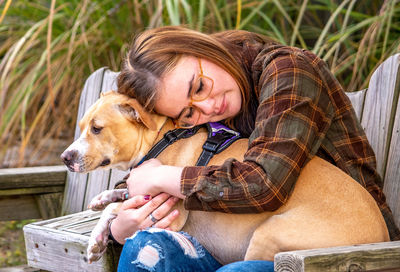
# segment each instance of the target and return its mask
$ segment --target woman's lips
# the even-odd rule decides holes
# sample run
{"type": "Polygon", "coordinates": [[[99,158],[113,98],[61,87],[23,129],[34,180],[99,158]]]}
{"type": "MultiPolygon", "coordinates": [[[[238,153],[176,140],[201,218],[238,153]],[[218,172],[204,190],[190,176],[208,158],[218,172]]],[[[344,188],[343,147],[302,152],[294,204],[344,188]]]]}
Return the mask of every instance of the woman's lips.
{"type": "Polygon", "coordinates": [[[225,111],[227,106],[225,98],[225,95],[224,95],[220,106],[217,115],[222,115],[225,111]]]}

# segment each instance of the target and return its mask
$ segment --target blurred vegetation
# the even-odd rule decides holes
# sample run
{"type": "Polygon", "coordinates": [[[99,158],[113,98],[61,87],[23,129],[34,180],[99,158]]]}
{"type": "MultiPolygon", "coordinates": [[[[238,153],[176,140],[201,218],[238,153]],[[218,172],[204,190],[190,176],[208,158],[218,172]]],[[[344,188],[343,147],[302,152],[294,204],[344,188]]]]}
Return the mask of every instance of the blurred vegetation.
{"type": "Polygon", "coordinates": [[[19,220],[17,221],[0,222],[0,268],[3,267],[15,266],[17,265],[26,264],[26,253],[23,233],[22,229],[25,224],[32,223],[38,220],[19,220]]]}
{"type": "Polygon", "coordinates": [[[311,50],[327,61],[333,72],[348,92],[365,88],[371,74],[384,59],[400,50],[400,4],[398,0],[253,0],[56,0],[0,0],[0,164],[13,167],[41,163],[30,159],[33,153],[45,158],[47,150],[52,150],[52,139],[64,139],[68,142],[72,141],[79,96],[85,80],[95,70],[105,65],[115,71],[119,70],[121,59],[133,35],[145,29],[163,25],[185,24],[190,27],[207,33],[236,28],[258,32],[273,37],[284,44],[296,46],[311,50]],[[3,162],[10,147],[16,148],[19,160],[8,164],[3,162]]]}

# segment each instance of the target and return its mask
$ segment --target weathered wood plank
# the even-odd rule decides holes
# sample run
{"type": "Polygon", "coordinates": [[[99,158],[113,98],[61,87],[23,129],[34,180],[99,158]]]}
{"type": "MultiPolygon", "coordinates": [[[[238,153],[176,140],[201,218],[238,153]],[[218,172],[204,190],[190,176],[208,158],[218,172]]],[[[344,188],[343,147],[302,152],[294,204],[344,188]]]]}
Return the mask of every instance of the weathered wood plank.
{"type": "Polygon", "coordinates": [[[85,210],[85,211],[56,218],[44,221],[35,222],[34,224],[39,227],[41,226],[43,227],[62,230],[63,229],[68,228],[76,224],[80,224],[99,219],[101,212],[101,211],[94,212],[94,211],[89,210],[85,210]]]}
{"type": "Polygon", "coordinates": [[[304,271],[308,272],[353,271],[382,271],[386,269],[398,269],[400,272],[400,241],[392,242],[351,246],[345,247],[336,247],[323,249],[303,250],[284,252],[275,255],[275,271],[294,271],[299,272],[304,271]]]}
{"type": "Polygon", "coordinates": [[[65,185],[67,170],[65,166],[62,165],[58,166],[43,166],[37,167],[15,168],[10,168],[0,169],[0,190],[5,189],[27,188],[38,187],[42,187],[58,185],[63,186],[65,185]]]}
{"type": "Polygon", "coordinates": [[[57,193],[36,194],[28,195],[20,195],[2,196],[0,199],[0,221],[16,220],[35,219],[46,219],[53,218],[61,214],[61,205],[63,197],[63,192],[62,190],[57,193]]]}
{"type": "Polygon", "coordinates": [[[116,169],[112,169],[111,172],[111,174],[109,188],[110,189],[114,188],[115,184],[124,178],[129,172],[129,169],[128,171],[124,171],[116,169]]]}
{"type": "Polygon", "coordinates": [[[365,89],[363,90],[362,90],[354,92],[346,92],[346,94],[349,98],[355,111],[357,116],[360,121],[362,117],[363,106],[364,108],[365,95],[367,90],[365,89]]]}
{"type": "Polygon", "coordinates": [[[121,248],[117,248],[116,251],[109,248],[104,256],[99,261],[92,264],[88,264],[86,256],[86,249],[89,237],[88,233],[83,234],[78,232],[86,229],[85,225],[92,225],[98,220],[86,220],[99,216],[98,212],[87,211],[44,222],[40,222],[29,224],[24,227],[25,240],[27,252],[28,265],[39,268],[51,271],[115,271],[121,248]],[[61,230],[54,227],[59,227],[64,226],[61,230]],[[57,220],[63,223],[57,224],[57,220]]]}
{"type": "MultiPolygon", "coordinates": [[[[387,202],[391,209],[395,218],[396,225],[400,227],[400,159],[400,94],[400,68],[397,74],[397,78],[395,86],[395,92],[394,96],[397,103],[397,107],[395,106],[396,111],[394,115],[394,123],[392,132],[391,137],[390,146],[386,169],[384,181],[384,192],[387,198],[387,202]]],[[[400,54],[398,54],[397,59],[400,63],[400,54]]]]}
{"type": "Polygon", "coordinates": [[[55,193],[60,192],[64,192],[64,186],[51,186],[46,187],[42,187],[26,188],[12,189],[4,190],[0,190],[0,197],[3,196],[19,195],[36,194],[55,193]]]}
{"type": "MultiPolygon", "coordinates": [[[[85,198],[88,174],[74,173],[69,172],[67,176],[66,190],[65,193],[62,214],[67,214],[82,211],[84,208],[84,200],[85,198]]],[[[89,77],[86,81],[81,95],[77,118],[78,122],[83,116],[86,111],[99,97],[103,82],[103,77],[105,72],[107,68],[104,67],[97,70],[92,74],[89,77]]],[[[75,131],[75,139],[79,138],[80,132],[79,126],[77,124],[75,131]]]]}
{"type": "Polygon", "coordinates": [[[35,197],[31,195],[28,195],[23,197],[19,196],[1,197],[0,200],[0,221],[18,220],[31,219],[37,219],[41,218],[41,216],[35,197]]]}
{"type": "Polygon", "coordinates": [[[105,92],[113,90],[117,90],[117,77],[119,74],[119,72],[114,72],[108,69],[105,72],[103,79],[102,92],[105,92]]]}
{"type": "Polygon", "coordinates": [[[61,193],[44,194],[36,195],[34,196],[36,200],[39,211],[42,219],[46,219],[53,218],[57,217],[61,215],[62,206],[63,192],[59,192],[61,193]]]}
{"type": "Polygon", "coordinates": [[[363,128],[364,128],[369,141],[375,152],[377,160],[377,169],[381,176],[385,176],[385,169],[390,142],[388,138],[388,133],[392,130],[393,120],[392,112],[394,97],[394,89],[396,85],[396,79],[398,71],[400,54],[398,54],[389,58],[379,66],[371,78],[365,100],[361,123],[363,128]]]}
{"type": "Polygon", "coordinates": [[[44,272],[45,271],[36,268],[30,267],[29,267],[26,265],[18,265],[20,266],[16,266],[10,267],[0,268],[0,272],[40,272],[40,271],[44,272]]]}
{"type": "Polygon", "coordinates": [[[103,170],[99,169],[99,170],[92,171],[89,175],[87,182],[87,191],[84,199],[82,199],[84,209],[86,209],[88,205],[93,198],[94,197],[105,190],[108,189],[110,170],[103,170]]]}

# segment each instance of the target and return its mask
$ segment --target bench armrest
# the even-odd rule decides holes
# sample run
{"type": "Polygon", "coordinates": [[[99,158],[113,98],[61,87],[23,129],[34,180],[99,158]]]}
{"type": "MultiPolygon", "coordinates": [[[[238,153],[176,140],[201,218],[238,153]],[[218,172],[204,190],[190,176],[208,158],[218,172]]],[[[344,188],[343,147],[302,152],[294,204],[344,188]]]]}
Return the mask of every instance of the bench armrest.
{"type": "Polygon", "coordinates": [[[339,247],[283,252],[275,255],[275,271],[297,271],[301,272],[318,271],[323,271],[327,272],[332,271],[400,271],[400,241],[394,242],[389,242],[339,247]]]}
{"type": "Polygon", "coordinates": [[[61,205],[64,192],[67,173],[67,168],[64,166],[42,166],[38,167],[12,168],[0,169],[0,220],[16,220],[41,218],[45,219],[55,217],[61,215],[61,205]]]}

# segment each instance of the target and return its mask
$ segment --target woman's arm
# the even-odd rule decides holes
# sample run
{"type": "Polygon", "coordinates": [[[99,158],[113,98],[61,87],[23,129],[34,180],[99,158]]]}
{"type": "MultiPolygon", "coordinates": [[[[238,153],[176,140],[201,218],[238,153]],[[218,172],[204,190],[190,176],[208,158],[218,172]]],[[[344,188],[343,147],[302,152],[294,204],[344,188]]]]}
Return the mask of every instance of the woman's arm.
{"type": "Polygon", "coordinates": [[[167,193],[183,200],[185,197],[180,191],[181,175],[183,167],[172,166],[164,165],[157,159],[151,159],[144,162],[139,166],[131,170],[129,177],[127,181],[129,192],[131,196],[138,195],[144,195],[148,194],[152,196],[157,195],[162,192],[167,193]]]}
{"type": "Polygon", "coordinates": [[[302,168],[317,152],[333,119],[335,112],[330,96],[331,92],[343,91],[330,74],[322,75],[318,69],[318,65],[324,65],[320,59],[307,57],[300,49],[286,47],[267,52],[258,59],[262,71],[259,76],[259,106],[256,119],[255,128],[249,140],[249,148],[244,157],[244,163],[232,159],[227,161],[221,166],[197,167],[184,167],[182,174],[182,193],[186,195],[185,204],[187,209],[211,210],[238,213],[258,212],[275,210],[285,203],[291,192],[302,168]],[[333,80],[332,84],[327,84],[326,79],[333,80]]]}
{"type": "Polygon", "coordinates": [[[178,199],[167,194],[163,193],[158,195],[153,198],[148,198],[141,195],[137,195],[123,202],[123,203],[117,217],[112,222],[110,226],[111,234],[116,241],[121,244],[125,244],[125,239],[133,235],[137,231],[153,226],[160,228],[168,228],[173,221],[177,218],[179,214],[178,210],[174,210],[170,212],[171,208],[175,205],[178,199]],[[159,221],[155,223],[149,217],[150,213],[159,221]]]}
{"type": "Polygon", "coordinates": [[[155,195],[160,192],[166,192],[181,198],[185,198],[185,208],[193,210],[219,211],[237,213],[247,213],[269,211],[275,210],[285,203],[291,192],[302,168],[316,154],[335,115],[335,111],[330,96],[331,92],[343,91],[338,83],[330,73],[323,74],[318,70],[318,65],[326,65],[318,58],[312,59],[313,54],[306,56],[301,49],[284,47],[265,53],[258,57],[260,69],[258,87],[260,91],[255,128],[249,139],[249,149],[245,154],[243,163],[233,159],[226,160],[223,165],[203,167],[188,167],[184,168],[162,165],[156,160],[132,170],[128,182],[131,194],[148,194],[155,195]]]}

